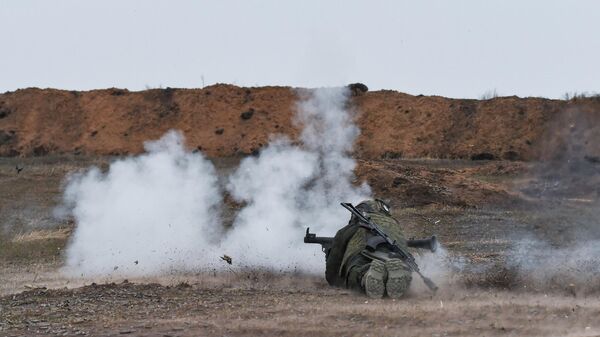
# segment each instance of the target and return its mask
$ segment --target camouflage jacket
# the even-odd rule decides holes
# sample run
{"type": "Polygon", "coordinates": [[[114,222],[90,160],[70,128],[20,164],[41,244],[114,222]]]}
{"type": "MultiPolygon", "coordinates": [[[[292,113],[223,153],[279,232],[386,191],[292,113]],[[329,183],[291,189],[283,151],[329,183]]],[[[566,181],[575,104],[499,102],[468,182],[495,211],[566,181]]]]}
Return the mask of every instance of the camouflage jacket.
{"type": "MultiPolygon", "coordinates": [[[[367,241],[373,234],[368,230],[359,226],[358,220],[353,216],[347,225],[338,231],[335,236],[333,242],[332,247],[327,257],[326,268],[326,279],[330,285],[344,287],[346,282],[347,270],[348,264],[356,255],[361,253],[367,247],[367,241]]],[[[403,248],[407,248],[406,241],[400,223],[387,212],[377,207],[373,207],[374,202],[368,201],[360,204],[368,203],[371,207],[367,207],[368,211],[364,211],[369,218],[374,222],[388,235],[397,242],[397,244],[403,248]]]]}

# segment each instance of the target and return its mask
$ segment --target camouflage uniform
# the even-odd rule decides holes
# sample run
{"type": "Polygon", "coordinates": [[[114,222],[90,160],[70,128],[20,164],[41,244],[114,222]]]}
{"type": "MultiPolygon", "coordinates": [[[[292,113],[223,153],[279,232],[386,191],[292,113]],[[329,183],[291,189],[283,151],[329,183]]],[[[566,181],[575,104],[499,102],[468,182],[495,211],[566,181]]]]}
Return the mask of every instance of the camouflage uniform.
{"type": "MultiPolygon", "coordinates": [[[[391,298],[399,298],[406,292],[412,279],[411,273],[407,266],[399,259],[388,257],[388,249],[386,243],[378,245],[375,251],[367,250],[367,241],[373,234],[366,229],[358,225],[358,220],[353,216],[348,225],[338,231],[333,242],[332,247],[327,256],[326,273],[326,278],[331,285],[365,291],[369,297],[381,298],[386,291],[391,298]]],[[[377,200],[368,200],[357,205],[357,209],[366,214],[373,221],[402,248],[407,248],[406,241],[398,221],[392,217],[382,202],[377,200]]]]}

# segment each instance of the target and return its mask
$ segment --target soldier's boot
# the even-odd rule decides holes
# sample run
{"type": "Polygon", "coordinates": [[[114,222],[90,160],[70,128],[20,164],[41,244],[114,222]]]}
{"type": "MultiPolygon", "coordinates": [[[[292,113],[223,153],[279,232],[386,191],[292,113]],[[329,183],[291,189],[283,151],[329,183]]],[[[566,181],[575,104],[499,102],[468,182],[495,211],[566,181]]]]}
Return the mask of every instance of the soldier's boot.
{"type": "Polygon", "coordinates": [[[412,280],[412,276],[410,271],[405,265],[403,261],[399,259],[391,259],[385,262],[385,266],[387,273],[386,289],[387,293],[390,298],[397,299],[401,297],[405,294],[409,287],[412,280]]]}
{"type": "Polygon", "coordinates": [[[368,297],[373,298],[382,298],[385,292],[385,279],[386,273],[385,266],[383,262],[378,260],[373,260],[370,264],[369,270],[365,274],[362,279],[363,286],[368,297]]]}

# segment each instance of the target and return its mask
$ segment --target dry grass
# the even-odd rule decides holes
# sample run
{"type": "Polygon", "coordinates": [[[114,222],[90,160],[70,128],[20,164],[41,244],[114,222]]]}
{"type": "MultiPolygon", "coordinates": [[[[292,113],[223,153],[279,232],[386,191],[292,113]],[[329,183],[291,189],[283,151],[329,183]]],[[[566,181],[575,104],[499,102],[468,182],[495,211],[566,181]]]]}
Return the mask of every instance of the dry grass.
{"type": "Polygon", "coordinates": [[[42,229],[17,235],[12,237],[0,234],[0,264],[3,262],[44,262],[55,261],[61,258],[61,254],[65,247],[72,229],[68,227],[62,227],[54,229],[42,229]]]}
{"type": "Polygon", "coordinates": [[[56,239],[59,240],[65,240],[71,235],[73,228],[63,227],[62,228],[46,229],[42,229],[34,230],[30,232],[18,234],[11,240],[14,243],[22,243],[36,241],[56,239]]]}

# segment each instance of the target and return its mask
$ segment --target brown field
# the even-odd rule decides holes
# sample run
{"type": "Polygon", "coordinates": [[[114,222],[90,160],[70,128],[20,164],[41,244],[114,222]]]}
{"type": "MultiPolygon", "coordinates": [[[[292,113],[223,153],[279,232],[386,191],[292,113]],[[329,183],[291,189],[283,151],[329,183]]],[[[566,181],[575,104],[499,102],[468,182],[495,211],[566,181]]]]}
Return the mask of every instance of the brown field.
{"type": "MultiPolygon", "coordinates": [[[[378,194],[392,199],[397,217],[405,224],[408,235],[419,237],[436,233],[448,251],[450,259],[463,258],[463,265],[452,270],[451,279],[441,284],[441,291],[433,296],[422,290],[417,280],[409,296],[402,300],[371,300],[360,294],[328,287],[322,276],[271,272],[258,270],[216,273],[176,274],[125,280],[121,278],[80,279],[67,277],[60,272],[64,251],[73,223],[52,218],[52,209],[60,202],[61,182],[66,173],[91,164],[101,165],[111,160],[107,157],[62,157],[1,159],[0,168],[0,195],[3,229],[0,246],[0,336],[75,335],[197,336],[201,335],[240,336],[270,335],[297,336],[599,336],[600,332],[597,318],[600,314],[600,300],[597,279],[585,282],[552,280],[543,284],[530,279],[506,262],[515,239],[521,235],[534,235],[550,242],[571,225],[570,219],[582,221],[582,213],[594,217],[595,192],[581,188],[550,197],[535,195],[536,188],[545,182],[534,174],[533,164],[497,161],[486,162],[396,159],[361,161],[357,173],[360,179],[366,179],[378,194]],[[25,167],[19,175],[14,171],[16,163],[25,167]]],[[[226,172],[238,159],[214,159],[221,172],[226,172]]],[[[569,236],[562,235],[559,243],[568,247],[569,236]]]]}

